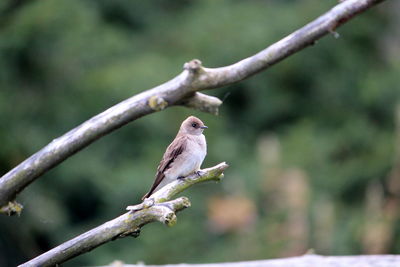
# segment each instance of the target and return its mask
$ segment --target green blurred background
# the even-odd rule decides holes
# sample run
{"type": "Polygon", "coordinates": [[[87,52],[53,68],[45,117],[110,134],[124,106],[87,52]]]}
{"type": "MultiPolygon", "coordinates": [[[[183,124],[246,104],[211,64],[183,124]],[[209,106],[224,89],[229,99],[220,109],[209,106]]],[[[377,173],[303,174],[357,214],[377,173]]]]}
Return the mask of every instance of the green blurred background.
{"type": "MultiPolygon", "coordinates": [[[[189,115],[199,116],[207,125],[208,154],[203,168],[225,161],[231,164],[222,183],[198,185],[185,192],[192,201],[192,207],[179,214],[177,225],[171,229],[157,223],[145,226],[139,239],[127,238],[112,242],[68,262],[65,266],[107,264],[117,259],[129,263],[143,261],[148,264],[191,263],[249,260],[300,255],[312,248],[319,254],[338,255],[400,252],[399,198],[400,194],[400,125],[396,124],[400,94],[399,82],[400,65],[399,2],[389,0],[339,28],[340,39],[328,35],[317,43],[262,73],[238,84],[207,92],[222,98],[227,97],[217,117],[176,106],[142,118],[101,139],[56,167],[23,191],[17,199],[26,207],[20,217],[0,216],[0,266],[12,266],[25,261],[67,240],[123,213],[127,205],[136,203],[151,185],[157,165],[166,147],[174,137],[181,121],[189,115]]],[[[264,1],[218,1],[40,0],[2,0],[0,4],[0,170],[3,174],[60,135],[111,106],[135,94],[164,82],[181,72],[184,62],[198,57],[206,67],[225,66],[252,55],[300,27],[336,5],[337,1],[288,0],[264,1]]]]}

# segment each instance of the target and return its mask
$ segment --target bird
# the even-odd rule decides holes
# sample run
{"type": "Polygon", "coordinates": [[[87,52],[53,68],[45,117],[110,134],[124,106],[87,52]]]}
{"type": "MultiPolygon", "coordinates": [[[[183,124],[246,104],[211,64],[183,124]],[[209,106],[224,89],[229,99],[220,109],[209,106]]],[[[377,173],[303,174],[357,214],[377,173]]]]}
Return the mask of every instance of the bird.
{"type": "Polygon", "coordinates": [[[199,174],[200,167],[207,153],[207,148],[205,136],[203,134],[204,129],[208,129],[200,119],[194,116],[190,116],[183,121],[175,138],[167,148],[158,166],[157,171],[155,176],[155,180],[148,193],[143,196],[142,200],[147,198],[167,184],[177,179],[182,179],[190,174],[195,173],[199,174]]]}

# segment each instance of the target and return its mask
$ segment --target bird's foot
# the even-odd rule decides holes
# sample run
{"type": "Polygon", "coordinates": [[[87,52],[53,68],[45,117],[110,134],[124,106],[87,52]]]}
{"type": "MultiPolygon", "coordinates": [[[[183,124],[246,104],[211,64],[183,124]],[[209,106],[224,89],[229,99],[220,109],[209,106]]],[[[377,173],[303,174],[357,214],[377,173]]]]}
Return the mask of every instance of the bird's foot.
{"type": "Polygon", "coordinates": [[[201,177],[200,176],[204,175],[204,172],[200,170],[199,170],[195,172],[197,175],[197,176],[201,177]]]}

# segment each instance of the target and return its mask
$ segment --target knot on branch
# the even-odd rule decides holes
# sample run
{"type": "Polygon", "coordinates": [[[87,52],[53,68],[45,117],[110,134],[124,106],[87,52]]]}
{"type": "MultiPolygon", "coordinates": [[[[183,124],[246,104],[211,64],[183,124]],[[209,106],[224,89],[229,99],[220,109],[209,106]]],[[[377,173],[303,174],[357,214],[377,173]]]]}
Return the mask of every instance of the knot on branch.
{"type": "Polygon", "coordinates": [[[8,216],[17,215],[19,216],[22,211],[23,207],[23,205],[15,201],[9,201],[8,204],[0,208],[0,213],[4,213],[8,215],[8,216]]]}
{"type": "Polygon", "coordinates": [[[134,238],[140,237],[139,236],[141,232],[141,228],[139,227],[135,228],[133,228],[126,231],[114,237],[112,240],[116,240],[116,239],[125,237],[130,236],[134,238]]]}
{"type": "Polygon", "coordinates": [[[186,62],[183,67],[185,71],[186,70],[189,71],[189,72],[194,74],[200,72],[198,71],[202,69],[202,63],[201,61],[197,59],[194,59],[189,62],[186,62]]]}
{"type": "Polygon", "coordinates": [[[153,110],[158,111],[165,109],[168,105],[168,102],[163,98],[159,96],[156,95],[149,98],[148,104],[153,110]]]}
{"type": "Polygon", "coordinates": [[[160,218],[160,222],[161,222],[170,227],[174,226],[177,222],[177,217],[174,211],[170,210],[170,212],[166,213],[160,218]]]}
{"type": "Polygon", "coordinates": [[[184,99],[180,102],[178,102],[179,105],[183,105],[187,107],[193,108],[193,109],[213,114],[214,115],[218,115],[219,111],[219,107],[222,103],[222,102],[219,98],[197,92],[192,95],[184,99]]]}

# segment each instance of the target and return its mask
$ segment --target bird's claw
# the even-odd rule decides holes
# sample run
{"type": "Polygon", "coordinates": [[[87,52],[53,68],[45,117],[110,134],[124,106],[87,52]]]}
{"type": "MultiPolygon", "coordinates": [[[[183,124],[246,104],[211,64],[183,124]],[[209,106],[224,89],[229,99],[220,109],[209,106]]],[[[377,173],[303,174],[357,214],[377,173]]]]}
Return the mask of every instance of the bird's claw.
{"type": "Polygon", "coordinates": [[[201,176],[205,173],[203,171],[199,170],[195,172],[197,175],[197,176],[201,176]]]}

